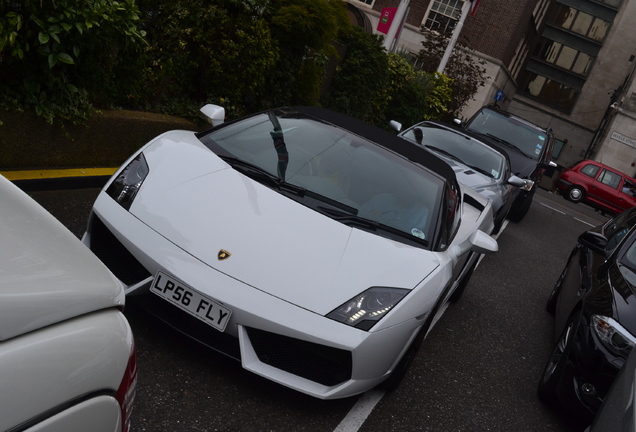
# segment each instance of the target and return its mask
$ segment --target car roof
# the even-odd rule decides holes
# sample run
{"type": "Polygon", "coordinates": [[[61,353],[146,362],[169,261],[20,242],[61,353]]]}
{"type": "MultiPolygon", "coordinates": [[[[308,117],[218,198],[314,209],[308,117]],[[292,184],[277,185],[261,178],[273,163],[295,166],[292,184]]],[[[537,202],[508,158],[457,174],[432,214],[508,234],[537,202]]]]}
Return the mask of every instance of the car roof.
{"type": "Polygon", "coordinates": [[[413,145],[409,142],[388,131],[364,122],[358,119],[320,107],[308,106],[292,107],[297,111],[351,132],[366,139],[403,156],[411,161],[424,167],[450,182],[456,183],[456,177],[452,168],[441,159],[422,148],[413,145]]]}

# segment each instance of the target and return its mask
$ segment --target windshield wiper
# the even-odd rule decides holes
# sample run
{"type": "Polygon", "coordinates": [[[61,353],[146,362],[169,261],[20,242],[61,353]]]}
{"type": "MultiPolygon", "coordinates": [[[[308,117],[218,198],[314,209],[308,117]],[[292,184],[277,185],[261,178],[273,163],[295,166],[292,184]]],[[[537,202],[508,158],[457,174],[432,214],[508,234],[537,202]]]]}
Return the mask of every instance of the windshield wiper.
{"type": "Polygon", "coordinates": [[[357,210],[354,209],[356,213],[346,213],[333,208],[318,206],[317,209],[332,218],[349,226],[363,228],[374,232],[380,230],[390,233],[415,242],[424,246],[428,246],[430,241],[419,238],[401,230],[374,220],[368,219],[357,215],[357,210]]]}
{"type": "Polygon", "coordinates": [[[307,191],[305,188],[295,185],[286,182],[277,176],[272,174],[268,171],[258,166],[251,163],[235,157],[225,156],[220,156],[223,160],[242,173],[258,181],[266,183],[279,191],[286,191],[291,192],[299,196],[304,196],[307,191]]]}
{"type": "Polygon", "coordinates": [[[425,145],[425,147],[433,151],[444,155],[454,160],[463,164],[464,163],[460,158],[449,152],[445,150],[435,146],[429,145],[425,145]]]}
{"type": "Polygon", "coordinates": [[[495,177],[490,173],[484,169],[481,168],[473,165],[465,165],[471,169],[476,171],[488,177],[493,178],[495,177]]]}
{"type": "Polygon", "coordinates": [[[484,135],[492,139],[509,147],[515,150],[525,156],[529,158],[534,159],[518,147],[508,141],[498,137],[489,133],[486,133],[482,135],[484,135]]]}

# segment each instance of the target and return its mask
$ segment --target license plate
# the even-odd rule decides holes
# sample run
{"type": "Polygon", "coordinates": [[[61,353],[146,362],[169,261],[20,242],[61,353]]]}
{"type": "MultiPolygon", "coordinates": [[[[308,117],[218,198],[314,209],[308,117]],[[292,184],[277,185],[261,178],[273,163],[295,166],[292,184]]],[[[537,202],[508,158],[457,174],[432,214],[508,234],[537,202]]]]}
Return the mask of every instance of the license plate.
{"type": "Polygon", "coordinates": [[[186,312],[208,324],[217,330],[223,332],[230,318],[232,311],[218,302],[202,294],[175,278],[165,273],[159,271],[156,275],[149,291],[177,306],[186,312]]]}

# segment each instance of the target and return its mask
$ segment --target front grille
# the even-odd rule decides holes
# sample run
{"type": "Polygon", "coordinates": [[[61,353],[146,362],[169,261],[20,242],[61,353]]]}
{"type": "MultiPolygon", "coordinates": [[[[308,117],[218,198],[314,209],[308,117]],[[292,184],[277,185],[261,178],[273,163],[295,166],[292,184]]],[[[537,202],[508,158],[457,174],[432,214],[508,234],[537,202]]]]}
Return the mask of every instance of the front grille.
{"type": "Polygon", "coordinates": [[[237,337],[218,331],[207,324],[185,312],[161,298],[151,293],[148,293],[143,295],[127,297],[127,302],[139,306],[169,326],[190,338],[216,351],[226,355],[236,360],[241,360],[239,341],[237,337]]]}
{"type": "Polygon", "coordinates": [[[352,354],[348,351],[313,343],[252,328],[246,328],[247,332],[255,352],[261,362],[326,386],[337,385],[350,379],[352,371],[352,354]]]}
{"type": "Polygon", "coordinates": [[[95,214],[91,219],[90,247],[91,251],[123,282],[127,285],[133,285],[147,278],[151,275],[123,245],[95,214]]]}

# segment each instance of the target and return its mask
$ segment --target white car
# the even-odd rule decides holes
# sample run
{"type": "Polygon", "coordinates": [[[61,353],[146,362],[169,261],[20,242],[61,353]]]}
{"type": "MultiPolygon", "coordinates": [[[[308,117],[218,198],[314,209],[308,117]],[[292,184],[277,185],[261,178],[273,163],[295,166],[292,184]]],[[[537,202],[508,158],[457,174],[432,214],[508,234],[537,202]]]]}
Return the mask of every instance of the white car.
{"type": "MultiPolygon", "coordinates": [[[[207,132],[171,131],[158,136],[134,154],[108,182],[94,204],[83,240],[125,284],[128,298],[192,338],[239,360],[245,369],[317,398],[332,399],[359,394],[385,381],[395,386],[444,304],[459,297],[480,254],[495,252],[498,244],[491,236],[493,221],[491,203],[470,189],[461,189],[451,168],[440,159],[391,133],[325,109],[304,107],[276,109],[215,126],[207,132]]],[[[210,118],[224,118],[223,108],[208,105],[202,109],[210,118]]]]}
{"type": "Polygon", "coordinates": [[[129,430],[136,385],[136,356],[131,328],[122,312],[125,296],[122,286],[99,260],[70,232],[50,214],[5,178],[0,176],[0,298],[0,431],[51,432],[125,432],[129,430]]]}

